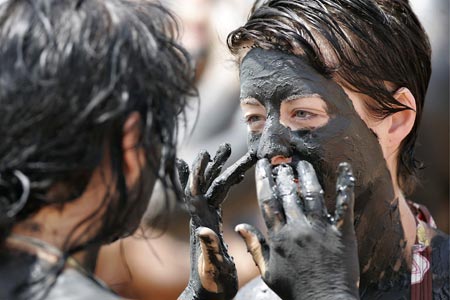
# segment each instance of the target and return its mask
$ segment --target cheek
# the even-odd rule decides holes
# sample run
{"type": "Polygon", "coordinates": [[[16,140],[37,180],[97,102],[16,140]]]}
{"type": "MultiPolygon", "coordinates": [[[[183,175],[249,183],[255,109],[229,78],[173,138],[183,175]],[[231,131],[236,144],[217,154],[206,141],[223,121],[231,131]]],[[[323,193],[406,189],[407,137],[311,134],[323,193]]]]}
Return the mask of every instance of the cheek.
{"type": "Polygon", "coordinates": [[[324,173],[321,176],[323,187],[325,191],[328,204],[333,205],[335,200],[334,198],[336,187],[337,176],[336,172],[338,165],[342,162],[348,162],[352,167],[356,181],[355,190],[355,195],[358,196],[372,186],[374,182],[383,178],[390,178],[389,172],[379,143],[376,137],[366,125],[359,119],[355,119],[347,118],[346,123],[336,121],[315,132],[315,137],[310,137],[318,147],[315,153],[319,160],[313,165],[317,166],[317,172],[324,173]]]}
{"type": "Polygon", "coordinates": [[[256,153],[259,146],[260,141],[261,137],[261,134],[256,134],[248,132],[247,141],[248,150],[251,152],[256,153]]]}
{"type": "Polygon", "coordinates": [[[299,158],[303,160],[313,159],[320,159],[318,155],[321,151],[320,143],[317,139],[317,135],[314,131],[304,130],[299,131],[292,131],[291,139],[291,143],[293,147],[295,153],[299,158]]]}

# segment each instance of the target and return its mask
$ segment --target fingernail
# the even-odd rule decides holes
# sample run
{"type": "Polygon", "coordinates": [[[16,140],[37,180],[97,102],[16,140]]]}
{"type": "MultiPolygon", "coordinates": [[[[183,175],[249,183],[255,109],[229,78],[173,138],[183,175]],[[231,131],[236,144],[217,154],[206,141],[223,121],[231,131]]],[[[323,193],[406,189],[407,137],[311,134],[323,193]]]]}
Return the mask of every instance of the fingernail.
{"type": "Polygon", "coordinates": [[[234,230],[235,230],[235,232],[239,234],[242,238],[244,238],[243,231],[244,233],[245,229],[243,225],[241,224],[239,225],[237,225],[234,230]]]}

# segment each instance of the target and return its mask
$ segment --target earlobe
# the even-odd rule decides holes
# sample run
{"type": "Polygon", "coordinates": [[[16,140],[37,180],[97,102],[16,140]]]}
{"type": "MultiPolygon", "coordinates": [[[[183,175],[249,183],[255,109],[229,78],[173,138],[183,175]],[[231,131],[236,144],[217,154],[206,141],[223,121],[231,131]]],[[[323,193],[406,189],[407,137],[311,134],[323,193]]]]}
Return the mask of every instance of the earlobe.
{"type": "Polygon", "coordinates": [[[138,112],[134,112],[129,115],[123,126],[122,150],[123,154],[123,170],[126,181],[127,187],[130,188],[135,185],[140,176],[142,168],[145,163],[145,155],[143,147],[139,147],[139,143],[141,138],[141,118],[138,112]]]}
{"type": "Polygon", "coordinates": [[[416,115],[416,102],[414,97],[411,92],[408,88],[403,87],[398,89],[393,96],[396,100],[410,108],[406,110],[400,111],[390,116],[391,120],[390,127],[388,131],[389,136],[389,140],[396,148],[400,145],[403,140],[411,131],[415,123],[416,115]]]}

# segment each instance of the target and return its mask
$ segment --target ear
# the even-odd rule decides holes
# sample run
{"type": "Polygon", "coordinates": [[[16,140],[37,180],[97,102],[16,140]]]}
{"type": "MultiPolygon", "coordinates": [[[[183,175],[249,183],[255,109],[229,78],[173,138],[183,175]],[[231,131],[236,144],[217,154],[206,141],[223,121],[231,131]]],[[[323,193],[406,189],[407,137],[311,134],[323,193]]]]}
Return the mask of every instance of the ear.
{"type": "Polygon", "coordinates": [[[408,88],[402,87],[397,90],[393,96],[399,102],[410,108],[410,109],[401,111],[394,114],[390,116],[391,119],[389,128],[388,129],[388,143],[390,147],[396,150],[400,145],[405,138],[411,131],[414,125],[416,117],[416,102],[414,97],[411,92],[408,88]]]}
{"type": "Polygon", "coordinates": [[[123,170],[127,186],[129,189],[135,185],[140,176],[143,167],[145,163],[145,152],[142,146],[139,146],[139,144],[142,132],[141,125],[141,118],[138,112],[132,112],[129,116],[125,122],[123,128],[122,148],[123,154],[123,170]]]}

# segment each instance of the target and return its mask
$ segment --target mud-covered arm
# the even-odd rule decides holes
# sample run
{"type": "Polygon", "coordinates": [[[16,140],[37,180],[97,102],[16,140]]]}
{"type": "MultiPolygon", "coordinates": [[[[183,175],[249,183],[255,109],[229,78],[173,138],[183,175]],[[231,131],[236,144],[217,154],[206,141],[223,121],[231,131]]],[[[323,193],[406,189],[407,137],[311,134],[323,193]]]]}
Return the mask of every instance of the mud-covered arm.
{"type": "Polygon", "coordinates": [[[221,174],[223,166],[231,154],[231,147],[227,144],[223,144],[219,148],[212,162],[209,154],[205,150],[199,153],[190,171],[186,163],[182,160],[178,160],[178,170],[182,186],[184,190],[185,204],[191,216],[190,225],[190,243],[191,269],[189,282],[187,287],[180,296],[180,300],[194,299],[199,300],[213,300],[232,299],[236,294],[238,287],[236,269],[232,258],[227,251],[227,245],[223,242],[222,229],[222,220],[221,205],[232,185],[239,183],[243,178],[245,172],[256,163],[255,157],[249,153],[245,155],[221,174]]]}
{"type": "Polygon", "coordinates": [[[336,212],[332,215],[328,214],[324,201],[323,192],[312,166],[304,161],[300,161],[296,167],[298,178],[298,185],[295,181],[293,169],[287,165],[282,165],[275,168],[274,177],[272,167],[267,160],[260,160],[257,165],[256,175],[258,199],[268,230],[268,240],[257,229],[247,224],[238,225],[236,229],[246,242],[248,249],[257,265],[266,284],[284,300],[317,299],[359,299],[358,289],[359,269],[356,240],[353,223],[354,193],[353,195],[354,180],[350,165],[344,163],[339,166],[336,188],[336,212]]]}

